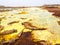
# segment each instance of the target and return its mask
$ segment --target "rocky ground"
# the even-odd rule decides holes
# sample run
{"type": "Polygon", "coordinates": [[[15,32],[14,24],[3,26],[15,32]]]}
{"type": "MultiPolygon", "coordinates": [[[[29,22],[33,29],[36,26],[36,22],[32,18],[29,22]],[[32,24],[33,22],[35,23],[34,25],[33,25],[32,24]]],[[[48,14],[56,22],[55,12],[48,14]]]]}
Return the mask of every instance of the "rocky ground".
{"type": "MultiPolygon", "coordinates": [[[[24,33],[22,34],[22,37],[20,37],[20,39],[16,40],[15,42],[11,43],[0,44],[0,45],[44,45],[38,42],[35,42],[33,40],[31,40],[31,38],[30,38],[31,37],[31,32],[24,33]],[[29,37],[27,38],[27,37],[29,37]],[[20,44],[20,43],[22,43],[20,44]],[[27,34],[28,34],[28,35],[27,34]],[[27,36],[26,36],[27,35],[27,36]],[[30,35],[30,36],[29,36],[30,35]],[[29,39],[28,39],[29,38],[29,39]],[[23,40],[22,40],[23,39],[23,40]],[[22,40],[22,41],[21,40],[22,40]],[[28,42],[28,43],[27,43],[28,42]]],[[[55,17],[56,16],[56,17],[60,17],[60,8],[57,8],[57,7],[45,7],[44,9],[47,9],[49,12],[53,12],[55,17]]],[[[42,41],[42,42],[45,42],[45,41],[42,41]]],[[[59,45],[59,44],[58,45],[59,45]]]]}

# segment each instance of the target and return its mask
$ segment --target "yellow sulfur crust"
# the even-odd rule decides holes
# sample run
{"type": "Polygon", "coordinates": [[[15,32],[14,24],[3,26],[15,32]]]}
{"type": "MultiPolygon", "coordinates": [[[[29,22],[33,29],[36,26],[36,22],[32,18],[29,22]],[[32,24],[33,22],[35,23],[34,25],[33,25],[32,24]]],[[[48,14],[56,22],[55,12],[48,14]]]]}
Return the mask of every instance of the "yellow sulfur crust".
{"type": "Polygon", "coordinates": [[[8,42],[13,40],[18,39],[18,38],[21,34],[23,30],[23,32],[27,32],[31,31],[31,29],[27,29],[24,25],[21,24],[25,22],[29,22],[34,26],[35,26],[39,28],[46,28],[46,30],[41,31],[43,30],[35,30],[30,33],[32,33],[32,37],[34,40],[35,41],[45,40],[50,43],[52,43],[52,45],[57,44],[55,43],[60,44],[60,32],[59,34],[60,30],[60,25],[58,25],[57,21],[60,19],[58,19],[51,15],[53,14],[51,13],[46,10],[38,8],[22,8],[18,10],[15,10],[7,12],[3,12],[1,13],[0,11],[0,25],[4,26],[4,27],[1,31],[0,29],[0,33],[5,32],[3,31],[15,29],[18,31],[15,33],[4,35],[0,35],[0,42],[8,42]]]}

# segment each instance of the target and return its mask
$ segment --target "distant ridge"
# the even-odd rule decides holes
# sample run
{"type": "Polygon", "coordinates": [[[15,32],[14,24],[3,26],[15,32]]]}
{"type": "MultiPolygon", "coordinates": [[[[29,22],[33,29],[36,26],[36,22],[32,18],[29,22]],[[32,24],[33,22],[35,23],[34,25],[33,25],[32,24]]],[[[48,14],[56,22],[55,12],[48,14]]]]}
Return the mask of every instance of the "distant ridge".
{"type": "Polygon", "coordinates": [[[6,6],[0,5],[0,9],[1,8],[6,6]]]}
{"type": "Polygon", "coordinates": [[[37,6],[8,6],[0,5],[0,8],[21,8],[24,7],[22,8],[27,7],[50,7],[48,8],[60,7],[60,4],[45,4],[47,5],[37,6]]]}
{"type": "Polygon", "coordinates": [[[54,8],[55,7],[60,7],[60,4],[49,4],[41,6],[42,7],[54,8]]]}

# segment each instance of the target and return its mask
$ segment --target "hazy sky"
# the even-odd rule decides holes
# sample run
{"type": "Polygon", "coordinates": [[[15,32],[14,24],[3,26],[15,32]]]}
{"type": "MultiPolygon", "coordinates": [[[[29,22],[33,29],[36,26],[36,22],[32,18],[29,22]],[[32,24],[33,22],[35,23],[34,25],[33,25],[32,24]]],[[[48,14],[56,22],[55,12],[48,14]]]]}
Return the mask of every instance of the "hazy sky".
{"type": "Polygon", "coordinates": [[[46,4],[60,4],[60,0],[0,0],[0,5],[11,6],[38,6],[46,4]]]}

